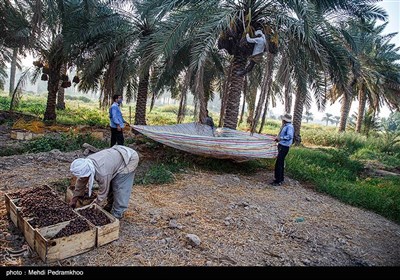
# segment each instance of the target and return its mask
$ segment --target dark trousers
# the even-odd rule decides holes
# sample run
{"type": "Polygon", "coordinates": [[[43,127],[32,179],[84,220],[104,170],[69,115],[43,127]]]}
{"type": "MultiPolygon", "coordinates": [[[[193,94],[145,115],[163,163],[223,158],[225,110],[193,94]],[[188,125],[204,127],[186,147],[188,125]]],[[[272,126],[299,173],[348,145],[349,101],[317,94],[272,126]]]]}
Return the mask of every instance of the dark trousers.
{"type": "Polygon", "coordinates": [[[115,145],[117,143],[119,145],[124,145],[124,140],[123,131],[118,131],[117,128],[111,128],[111,147],[115,145]]]}
{"type": "Polygon", "coordinates": [[[275,182],[278,183],[283,182],[284,180],[284,162],[285,158],[288,153],[289,149],[289,147],[278,144],[278,155],[275,164],[275,182]]]}

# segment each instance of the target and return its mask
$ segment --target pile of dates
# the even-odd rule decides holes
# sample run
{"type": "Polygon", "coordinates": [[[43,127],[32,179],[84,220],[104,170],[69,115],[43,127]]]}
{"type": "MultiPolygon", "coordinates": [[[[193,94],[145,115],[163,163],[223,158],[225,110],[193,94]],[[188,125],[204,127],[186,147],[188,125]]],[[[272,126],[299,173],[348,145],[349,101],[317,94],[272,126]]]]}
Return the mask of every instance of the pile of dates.
{"type": "Polygon", "coordinates": [[[102,226],[110,223],[111,221],[107,215],[100,210],[93,206],[91,207],[90,207],[78,210],[78,213],[85,217],[87,219],[93,224],[97,226],[102,226]]]}
{"type": "Polygon", "coordinates": [[[55,239],[63,237],[69,236],[83,232],[90,230],[90,227],[87,221],[80,217],[77,217],[79,218],[73,220],[56,234],[56,235],[51,238],[51,239],[55,239]]]}

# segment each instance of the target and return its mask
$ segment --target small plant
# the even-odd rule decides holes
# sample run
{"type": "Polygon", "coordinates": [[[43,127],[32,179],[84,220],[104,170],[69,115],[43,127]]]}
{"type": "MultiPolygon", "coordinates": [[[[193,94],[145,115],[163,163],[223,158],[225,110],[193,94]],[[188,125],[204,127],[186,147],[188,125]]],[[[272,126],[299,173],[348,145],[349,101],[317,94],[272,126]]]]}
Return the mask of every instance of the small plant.
{"type": "Polygon", "coordinates": [[[10,106],[11,99],[7,97],[0,96],[0,110],[8,110],[10,106]]]}
{"type": "Polygon", "coordinates": [[[66,193],[67,189],[70,185],[71,178],[63,178],[49,183],[50,186],[54,187],[55,191],[56,191],[62,195],[66,193]]]}
{"type": "Polygon", "coordinates": [[[152,165],[142,178],[136,178],[136,183],[145,185],[152,184],[165,184],[173,182],[174,178],[173,173],[163,164],[155,164],[157,165],[152,165]]]}
{"type": "Polygon", "coordinates": [[[46,135],[28,142],[27,143],[25,149],[28,152],[34,152],[32,153],[41,152],[45,152],[50,151],[53,149],[58,149],[61,151],[71,151],[80,149],[83,143],[87,143],[92,145],[98,148],[103,148],[108,147],[108,143],[104,141],[93,138],[90,133],[84,134],[75,134],[71,132],[69,133],[64,133],[57,135],[46,135]]]}

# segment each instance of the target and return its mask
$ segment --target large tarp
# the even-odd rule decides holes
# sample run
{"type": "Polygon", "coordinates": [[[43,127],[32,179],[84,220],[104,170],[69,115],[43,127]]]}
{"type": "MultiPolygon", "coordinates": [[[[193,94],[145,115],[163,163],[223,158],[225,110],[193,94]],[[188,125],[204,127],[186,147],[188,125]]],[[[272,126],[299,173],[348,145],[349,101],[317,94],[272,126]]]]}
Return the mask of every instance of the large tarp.
{"type": "Polygon", "coordinates": [[[256,134],[251,135],[250,133],[226,128],[222,128],[212,129],[210,126],[197,123],[189,123],[184,124],[157,126],[150,126],[134,125],[133,129],[156,141],[171,147],[195,154],[209,157],[231,159],[242,161],[258,158],[273,158],[277,156],[277,145],[272,135],[256,134]]]}

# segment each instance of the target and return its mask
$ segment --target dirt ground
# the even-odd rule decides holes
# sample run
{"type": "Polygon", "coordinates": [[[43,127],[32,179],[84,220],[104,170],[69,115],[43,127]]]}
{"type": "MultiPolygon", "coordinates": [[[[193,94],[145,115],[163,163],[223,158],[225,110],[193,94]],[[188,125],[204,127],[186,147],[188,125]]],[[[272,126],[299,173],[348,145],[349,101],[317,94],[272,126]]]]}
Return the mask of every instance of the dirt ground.
{"type": "MultiPolygon", "coordinates": [[[[177,175],[174,183],[164,185],[134,186],[128,210],[120,223],[120,238],[116,241],[83,254],[50,264],[43,263],[36,253],[29,249],[19,256],[10,256],[6,251],[28,248],[23,236],[7,216],[4,201],[4,193],[22,188],[40,185],[71,177],[69,166],[74,159],[83,155],[81,151],[62,153],[56,150],[52,152],[0,157],[0,176],[2,183],[0,189],[2,200],[0,208],[0,265],[5,266],[140,266],[396,266],[400,265],[400,225],[371,212],[344,204],[328,196],[318,193],[288,177],[285,185],[278,187],[268,185],[274,175],[269,171],[261,171],[253,175],[221,174],[199,170],[191,170],[177,175]],[[196,235],[200,244],[196,244],[189,240],[188,234],[196,235]]],[[[138,168],[140,172],[148,162],[144,158],[138,168]]]]}

